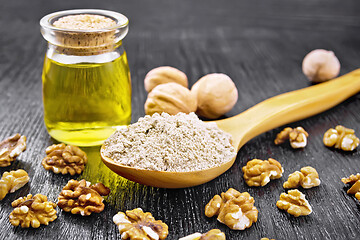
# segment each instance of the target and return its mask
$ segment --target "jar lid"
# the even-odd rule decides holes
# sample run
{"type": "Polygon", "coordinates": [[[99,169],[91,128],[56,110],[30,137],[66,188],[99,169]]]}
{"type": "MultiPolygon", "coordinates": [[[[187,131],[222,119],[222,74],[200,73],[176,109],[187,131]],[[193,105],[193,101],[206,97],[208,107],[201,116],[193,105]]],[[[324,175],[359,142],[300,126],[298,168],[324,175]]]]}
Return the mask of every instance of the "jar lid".
{"type": "Polygon", "coordinates": [[[119,13],[113,11],[93,9],[79,9],[75,10],[69,10],[52,13],[45,16],[40,20],[41,32],[44,38],[50,43],[58,47],[57,49],[60,53],[76,55],[94,55],[112,50],[126,35],[128,31],[128,24],[129,22],[127,17],[119,13]],[[54,23],[60,19],[70,16],[77,16],[83,16],[87,15],[92,16],[97,16],[99,21],[100,18],[109,20],[114,23],[102,28],[101,24],[94,28],[85,29],[76,27],[78,28],[71,29],[71,27],[62,25],[55,26],[54,23]]]}

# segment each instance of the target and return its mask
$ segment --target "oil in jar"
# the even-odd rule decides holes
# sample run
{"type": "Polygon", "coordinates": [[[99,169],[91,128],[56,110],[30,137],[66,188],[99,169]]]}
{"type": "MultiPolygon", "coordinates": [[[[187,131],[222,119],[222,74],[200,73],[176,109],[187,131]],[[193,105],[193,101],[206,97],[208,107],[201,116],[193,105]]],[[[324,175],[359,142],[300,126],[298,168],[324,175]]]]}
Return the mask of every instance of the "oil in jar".
{"type": "Polygon", "coordinates": [[[80,146],[88,146],[99,145],[113,133],[118,128],[130,124],[131,116],[131,89],[130,74],[125,50],[120,56],[109,62],[97,63],[82,63],[66,64],[58,62],[46,56],[45,59],[42,77],[43,85],[43,96],[44,118],[46,127],[50,135],[55,139],[59,141],[80,146]]]}

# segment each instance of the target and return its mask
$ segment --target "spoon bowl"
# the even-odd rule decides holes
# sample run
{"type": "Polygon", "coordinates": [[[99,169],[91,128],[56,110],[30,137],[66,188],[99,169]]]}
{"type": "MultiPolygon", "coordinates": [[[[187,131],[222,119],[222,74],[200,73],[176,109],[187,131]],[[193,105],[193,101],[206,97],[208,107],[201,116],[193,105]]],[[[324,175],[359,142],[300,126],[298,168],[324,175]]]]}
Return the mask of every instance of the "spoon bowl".
{"type": "MultiPolygon", "coordinates": [[[[360,68],[336,79],[302,89],[282,94],[268,99],[233,117],[221,120],[215,121],[219,128],[232,135],[232,144],[237,151],[247,142],[260,134],[277,127],[318,114],[336,105],[360,91],[360,68]]],[[[197,171],[185,172],[176,172],[158,171],[134,168],[123,165],[104,155],[104,144],[100,150],[101,158],[106,166],[116,173],[132,181],[151,186],[163,188],[181,188],[199,185],[207,182],[217,177],[229,169],[235,161],[236,157],[216,167],[197,171]]]]}

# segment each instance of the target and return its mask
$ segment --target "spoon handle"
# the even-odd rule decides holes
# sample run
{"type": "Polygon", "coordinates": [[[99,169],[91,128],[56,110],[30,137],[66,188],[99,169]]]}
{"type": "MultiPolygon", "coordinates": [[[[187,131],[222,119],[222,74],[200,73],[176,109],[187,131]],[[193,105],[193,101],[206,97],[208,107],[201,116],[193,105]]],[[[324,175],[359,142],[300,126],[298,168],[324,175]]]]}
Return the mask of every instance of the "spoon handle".
{"type": "Polygon", "coordinates": [[[282,94],[268,99],[252,107],[240,114],[231,118],[225,119],[221,126],[227,125],[226,129],[222,129],[231,133],[234,139],[239,142],[238,149],[248,141],[258,135],[272,129],[294,121],[300,120],[322,112],[336,105],[360,91],[360,68],[345,75],[329,81],[302,89],[282,94]]]}

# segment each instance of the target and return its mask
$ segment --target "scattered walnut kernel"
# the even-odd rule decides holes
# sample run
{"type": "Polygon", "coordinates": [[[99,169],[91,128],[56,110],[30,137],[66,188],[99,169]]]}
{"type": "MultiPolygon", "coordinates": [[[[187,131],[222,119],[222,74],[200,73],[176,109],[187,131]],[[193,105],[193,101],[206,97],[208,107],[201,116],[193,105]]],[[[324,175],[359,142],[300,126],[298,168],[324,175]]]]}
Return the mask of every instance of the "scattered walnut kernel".
{"type": "Polygon", "coordinates": [[[248,164],[241,169],[244,173],[244,179],[248,186],[265,186],[270,180],[271,179],[277,179],[281,177],[284,170],[283,169],[280,163],[274,159],[270,158],[267,160],[254,159],[246,163],[248,164]]]}
{"type": "Polygon", "coordinates": [[[290,214],[296,216],[294,217],[309,215],[312,211],[312,209],[310,205],[306,199],[305,200],[305,195],[296,189],[294,190],[289,190],[287,195],[285,192],[280,195],[280,200],[277,201],[276,206],[281,209],[285,210],[290,214]]]}
{"type": "Polygon", "coordinates": [[[20,153],[26,150],[26,137],[19,134],[16,134],[0,142],[0,167],[5,167],[10,165],[12,161],[13,161],[17,158],[16,157],[20,155],[20,153]]]}
{"type": "Polygon", "coordinates": [[[20,169],[15,171],[5,172],[4,173],[1,178],[0,183],[0,200],[2,200],[9,192],[12,193],[24,186],[29,180],[29,176],[25,170],[20,169]]]}
{"type": "Polygon", "coordinates": [[[300,173],[299,171],[295,171],[295,172],[289,175],[288,179],[283,185],[284,188],[297,188],[301,186],[306,189],[314,187],[319,186],[321,182],[319,178],[319,176],[315,168],[313,168],[309,166],[301,168],[300,173]]]}
{"type": "Polygon", "coordinates": [[[335,129],[331,128],[327,131],[326,131],[324,135],[323,142],[327,147],[332,147],[346,151],[353,151],[359,144],[359,138],[356,137],[354,133],[356,132],[352,129],[346,128],[343,126],[339,125],[335,127],[335,129]]]}
{"type": "Polygon", "coordinates": [[[360,173],[355,174],[357,175],[352,175],[347,178],[342,178],[341,180],[343,183],[352,185],[350,189],[346,192],[349,194],[355,194],[355,196],[360,202],[360,173]]]}
{"type": "Polygon", "coordinates": [[[275,144],[278,145],[283,143],[288,139],[289,139],[291,147],[295,149],[300,148],[304,148],[307,144],[307,140],[308,134],[302,127],[298,127],[293,129],[289,127],[287,127],[279,133],[274,141],[275,144]]]}
{"type": "Polygon", "coordinates": [[[16,208],[11,212],[9,217],[10,223],[15,226],[21,225],[22,228],[29,228],[30,226],[34,228],[38,228],[41,224],[48,225],[48,223],[53,221],[57,218],[56,213],[56,209],[55,211],[56,204],[52,202],[47,200],[47,197],[41,194],[36,194],[34,197],[30,194],[25,197],[22,197],[12,202],[12,207],[16,208]]]}
{"type": "Polygon", "coordinates": [[[226,238],[225,234],[218,229],[213,229],[203,234],[199,233],[195,233],[181,238],[178,240],[225,240],[226,238]]]}
{"type": "Polygon", "coordinates": [[[106,187],[101,183],[97,183],[90,186],[90,182],[86,182],[84,179],[80,181],[74,180],[70,180],[63,189],[60,194],[58,198],[58,206],[65,211],[74,214],[80,214],[83,216],[87,216],[94,212],[98,213],[104,210],[103,196],[110,194],[110,189],[106,187]]]}
{"type": "Polygon", "coordinates": [[[162,240],[166,238],[168,234],[168,226],[160,220],[155,220],[151,213],[147,212],[144,213],[140,207],[135,209],[126,211],[126,213],[118,212],[113,218],[113,222],[118,226],[122,239],[126,239],[135,240],[139,239],[148,240],[153,240],[158,239],[162,240]]]}
{"type": "Polygon", "coordinates": [[[217,215],[218,215],[217,220],[222,223],[226,225],[230,228],[234,230],[243,230],[252,226],[253,223],[257,221],[258,214],[258,210],[254,205],[254,199],[246,192],[241,193],[236,190],[230,187],[227,192],[221,194],[221,198],[219,195],[215,195],[205,207],[205,214],[208,218],[217,215]]]}
{"type": "Polygon", "coordinates": [[[357,175],[353,175],[353,174],[351,175],[347,178],[342,178],[341,181],[345,184],[353,184],[357,181],[360,180],[360,173],[355,174],[357,175]]]}
{"type": "Polygon", "coordinates": [[[87,162],[87,157],[86,153],[82,151],[79,147],[70,145],[66,145],[63,143],[59,144],[55,144],[50,146],[46,148],[46,152],[47,156],[42,160],[42,165],[46,170],[50,170],[57,174],[59,173],[72,175],[79,174],[84,170],[85,165],[87,162]]]}

